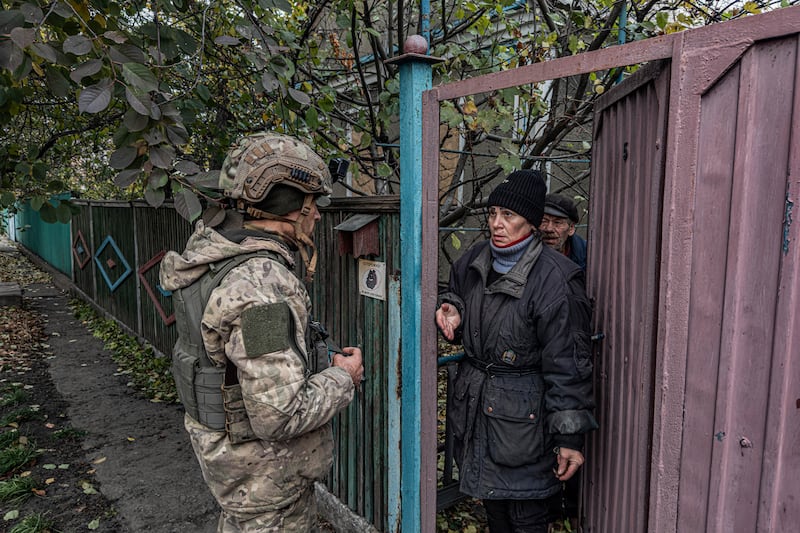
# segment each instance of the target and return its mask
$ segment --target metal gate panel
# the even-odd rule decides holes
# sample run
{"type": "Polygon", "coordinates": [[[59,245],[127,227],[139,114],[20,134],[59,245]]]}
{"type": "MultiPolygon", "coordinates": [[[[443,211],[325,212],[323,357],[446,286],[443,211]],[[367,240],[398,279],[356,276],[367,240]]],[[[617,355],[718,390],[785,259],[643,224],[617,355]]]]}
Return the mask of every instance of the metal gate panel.
{"type": "Polygon", "coordinates": [[[769,429],[766,423],[774,369],[772,345],[783,333],[775,328],[787,184],[786,179],[792,140],[790,135],[797,59],[797,37],[759,43],[751,47],[712,89],[702,96],[695,199],[695,214],[686,388],[684,441],[682,447],[678,531],[691,530],[704,523],[703,532],[757,531],[757,523],[771,524],[771,517],[759,517],[760,484],[755,480],[770,481],[775,474],[762,471],[769,429]]]}
{"type": "Polygon", "coordinates": [[[780,260],[774,341],[772,348],[772,371],[770,377],[766,424],[757,527],[757,531],[791,531],[800,523],[800,512],[798,504],[800,461],[800,423],[797,418],[800,411],[800,321],[800,239],[800,218],[798,214],[800,193],[800,93],[800,52],[795,67],[794,93],[790,138],[792,143],[789,150],[786,194],[783,222],[783,238],[780,260]]]}
{"type": "Polygon", "coordinates": [[[590,436],[586,481],[589,497],[586,512],[589,524],[586,531],[644,531],[647,520],[652,406],[656,307],[659,257],[664,151],[669,81],[669,62],[649,64],[596,103],[592,187],[590,199],[589,254],[587,269],[587,289],[595,304],[593,320],[595,331],[604,335],[595,348],[595,392],[598,404],[597,413],[601,429],[590,436]]]}

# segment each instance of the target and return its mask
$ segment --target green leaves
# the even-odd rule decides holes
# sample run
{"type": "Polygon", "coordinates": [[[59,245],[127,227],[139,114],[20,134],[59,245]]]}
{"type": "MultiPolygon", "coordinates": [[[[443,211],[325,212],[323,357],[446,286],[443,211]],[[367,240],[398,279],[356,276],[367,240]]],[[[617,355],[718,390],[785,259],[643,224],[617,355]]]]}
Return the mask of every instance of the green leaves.
{"type": "Polygon", "coordinates": [[[193,221],[201,215],[202,211],[202,206],[197,196],[193,191],[184,188],[177,192],[174,197],[174,206],[176,211],[186,220],[193,221]]]}
{"type": "Polygon", "coordinates": [[[79,111],[94,114],[99,113],[107,108],[111,100],[111,90],[113,82],[111,79],[104,79],[97,83],[88,87],[81,91],[78,97],[79,111]]]}
{"type": "Polygon", "coordinates": [[[62,48],[65,53],[70,53],[79,56],[85,55],[92,51],[93,47],[91,40],[83,35],[74,35],[65,39],[62,48]]]}
{"type": "Polygon", "coordinates": [[[125,80],[129,85],[141,91],[149,92],[158,90],[158,81],[153,73],[145,65],[138,63],[124,63],[122,69],[122,73],[125,80]]]}
{"type": "Polygon", "coordinates": [[[136,147],[130,146],[125,146],[114,151],[109,158],[109,165],[115,169],[124,169],[131,165],[138,155],[138,151],[136,147]]]}

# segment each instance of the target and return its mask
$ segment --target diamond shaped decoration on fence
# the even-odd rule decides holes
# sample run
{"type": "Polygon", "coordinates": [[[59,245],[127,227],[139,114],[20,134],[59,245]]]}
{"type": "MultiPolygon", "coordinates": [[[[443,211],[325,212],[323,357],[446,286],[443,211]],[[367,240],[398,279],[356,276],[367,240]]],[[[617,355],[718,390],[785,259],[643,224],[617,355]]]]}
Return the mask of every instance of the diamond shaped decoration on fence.
{"type": "Polygon", "coordinates": [[[80,269],[84,269],[92,257],[88,250],[88,246],[82,233],[79,229],[73,241],[72,250],[75,259],[80,269]]]}
{"type": "MultiPolygon", "coordinates": [[[[110,291],[114,292],[123,281],[132,273],[132,269],[113,239],[109,234],[94,254],[94,259],[102,276],[109,287],[110,291]],[[100,258],[103,251],[109,244],[125,269],[113,283],[100,258]]],[[[116,266],[116,262],[109,258],[110,263],[116,266]]]]}
{"type": "MultiPolygon", "coordinates": [[[[137,273],[142,285],[145,289],[165,325],[168,326],[175,322],[175,317],[174,313],[167,316],[156,294],[148,280],[146,278],[145,273],[159,264],[166,252],[162,250],[138,269],[137,273]]],[[[165,297],[171,296],[171,292],[164,290],[158,283],[156,287],[160,294],[165,297]]]]}

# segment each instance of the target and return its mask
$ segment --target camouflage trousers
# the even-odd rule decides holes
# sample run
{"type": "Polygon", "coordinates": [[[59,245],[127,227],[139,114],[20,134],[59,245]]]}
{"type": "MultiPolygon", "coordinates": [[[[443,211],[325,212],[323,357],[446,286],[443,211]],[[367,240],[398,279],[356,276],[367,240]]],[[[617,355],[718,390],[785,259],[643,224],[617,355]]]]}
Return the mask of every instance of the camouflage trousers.
{"type": "Polygon", "coordinates": [[[316,533],[316,504],[313,484],[308,487],[297,500],[285,508],[256,515],[245,515],[239,514],[235,516],[223,510],[218,523],[218,533],[316,533]]]}

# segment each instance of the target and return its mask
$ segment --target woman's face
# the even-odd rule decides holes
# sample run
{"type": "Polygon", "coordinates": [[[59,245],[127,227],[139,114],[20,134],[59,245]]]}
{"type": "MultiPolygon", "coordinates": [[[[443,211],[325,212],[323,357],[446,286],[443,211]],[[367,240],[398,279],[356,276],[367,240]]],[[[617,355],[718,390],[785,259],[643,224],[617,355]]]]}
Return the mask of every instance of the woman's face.
{"type": "Polygon", "coordinates": [[[529,236],[534,231],[534,226],[530,223],[524,217],[509,209],[495,206],[489,207],[488,222],[492,243],[498,247],[507,247],[529,236]]]}

